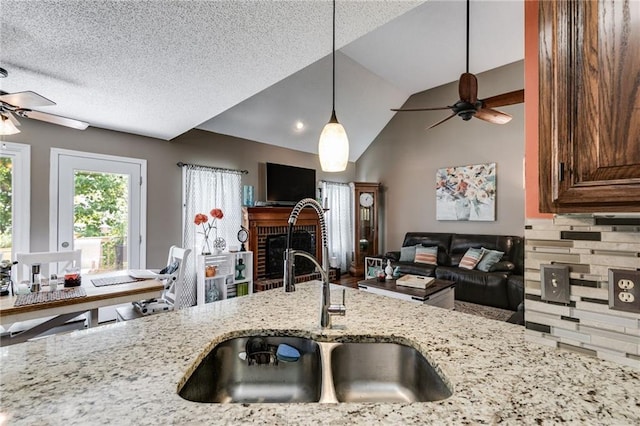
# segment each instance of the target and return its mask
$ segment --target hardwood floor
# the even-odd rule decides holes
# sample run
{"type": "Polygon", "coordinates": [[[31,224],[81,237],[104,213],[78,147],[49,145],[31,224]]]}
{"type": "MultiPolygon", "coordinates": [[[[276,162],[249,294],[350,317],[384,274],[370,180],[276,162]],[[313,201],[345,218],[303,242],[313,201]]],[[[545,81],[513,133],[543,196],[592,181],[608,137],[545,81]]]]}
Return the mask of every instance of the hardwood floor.
{"type": "Polygon", "coordinates": [[[348,273],[344,274],[342,274],[339,280],[335,281],[334,282],[341,285],[353,288],[357,288],[357,282],[362,280],[365,278],[361,277],[354,277],[352,276],[348,273]]]}

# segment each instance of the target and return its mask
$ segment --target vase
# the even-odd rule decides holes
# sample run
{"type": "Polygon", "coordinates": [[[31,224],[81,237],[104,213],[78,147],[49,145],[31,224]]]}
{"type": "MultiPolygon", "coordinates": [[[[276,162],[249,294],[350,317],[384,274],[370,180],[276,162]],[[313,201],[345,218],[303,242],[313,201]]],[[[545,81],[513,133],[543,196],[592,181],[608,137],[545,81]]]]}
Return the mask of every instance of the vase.
{"type": "Polygon", "coordinates": [[[468,199],[464,198],[460,198],[455,201],[455,208],[456,220],[463,221],[468,221],[470,218],[471,207],[471,203],[468,199]]]}
{"type": "Polygon", "coordinates": [[[243,272],[246,267],[243,262],[243,259],[239,259],[238,262],[238,263],[235,268],[237,272],[237,274],[235,278],[235,280],[241,280],[245,279],[243,272]]]}
{"type": "Polygon", "coordinates": [[[386,277],[384,278],[387,280],[392,280],[393,278],[393,274],[394,270],[392,266],[391,265],[390,259],[387,259],[387,265],[385,268],[386,277]]]}
{"type": "Polygon", "coordinates": [[[201,254],[204,255],[210,255],[211,253],[211,249],[209,241],[208,236],[205,236],[202,245],[201,254]]]}
{"type": "Polygon", "coordinates": [[[208,277],[214,277],[216,274],[216,266],[208,265],[210,266],[206,266],[205,271],[205,276],[208,277]]]}
{"type": "Polygon", "coordinates": [[[215,281],[210,281],[207,285],[206,291],[205,294],[205,303],[209,303],[217,301],[221,299],[220,291],[217,286],[215,281]]]}
{"type": "Polygon", "coordinates": [[[221,237],[216,237],[214,241],[213,242],[213,246],[215,254],[218,254],[224,251],[226,247],[226,241],[221,237]]]}

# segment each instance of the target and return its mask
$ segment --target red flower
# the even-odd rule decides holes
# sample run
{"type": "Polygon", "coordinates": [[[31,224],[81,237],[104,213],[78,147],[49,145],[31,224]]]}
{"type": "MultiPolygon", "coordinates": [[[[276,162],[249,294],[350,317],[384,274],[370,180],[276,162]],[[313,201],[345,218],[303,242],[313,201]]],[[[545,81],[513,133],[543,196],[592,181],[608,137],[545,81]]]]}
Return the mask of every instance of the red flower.
{"type": "Polygon", "coordinates": [[[204,214],[199,213],[195,215],[194,222],[197,225],[203,224],[207,222],[208,222],[208,217],[204,214]]]}
{"type": "Polygon", "coordinates": [[[211,210],[210,213],[212,217],[218,219],[222,219],[224,215],[221,209],[217,208],[215,208],[211,210]]]}

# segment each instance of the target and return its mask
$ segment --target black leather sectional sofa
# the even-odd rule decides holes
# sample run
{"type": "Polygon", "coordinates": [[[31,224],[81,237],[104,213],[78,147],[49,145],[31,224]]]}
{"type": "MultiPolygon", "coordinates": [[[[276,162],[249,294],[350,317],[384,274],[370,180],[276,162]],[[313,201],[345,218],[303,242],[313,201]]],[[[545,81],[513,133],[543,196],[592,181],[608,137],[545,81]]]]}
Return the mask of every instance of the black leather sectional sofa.
{"type": "Polygon", "coordinates": [[[385,258],[391,259],[392,266],[398,266],[399,273],[429,276],[456,282],[455,291],[455,299],[515,311],[521,310],[524,298],[524,239],[516,236],[415,232],[410,232],[405,235],[403,247],[419,246],[428,247],[438,246],[436,265],[412,262],[400,262],[400,251],[392,251],[385,254],[385,258]],[[502,259],[486,272],[475,269],[470,270],[457,267],[469,248],[482,248],[504,252],[502,259]]]}

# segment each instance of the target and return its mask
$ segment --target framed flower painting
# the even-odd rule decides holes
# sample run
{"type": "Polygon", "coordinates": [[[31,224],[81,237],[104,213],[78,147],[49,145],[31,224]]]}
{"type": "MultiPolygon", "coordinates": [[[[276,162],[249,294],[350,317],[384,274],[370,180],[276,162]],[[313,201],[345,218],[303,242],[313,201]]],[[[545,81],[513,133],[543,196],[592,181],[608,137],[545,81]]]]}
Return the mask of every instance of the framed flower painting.
{"type": "Polygon", "coordinates": [[[495,221],[496,177],[496,162],[474,165],[442,168],[437,170],[436,179],[436,220],[469,221],[495,221]]]}

